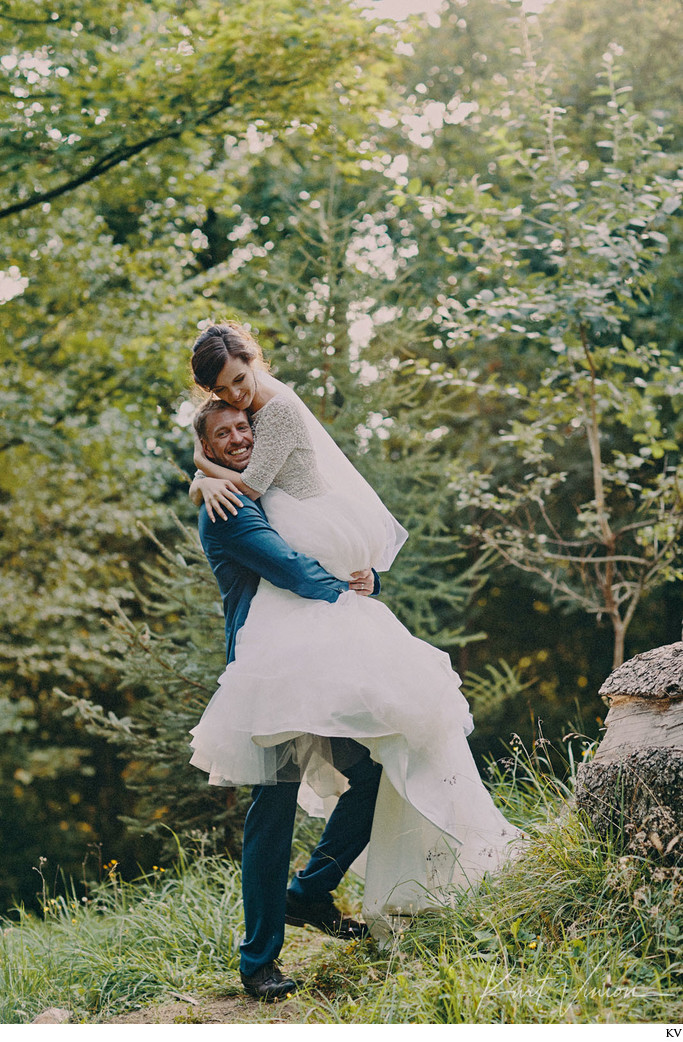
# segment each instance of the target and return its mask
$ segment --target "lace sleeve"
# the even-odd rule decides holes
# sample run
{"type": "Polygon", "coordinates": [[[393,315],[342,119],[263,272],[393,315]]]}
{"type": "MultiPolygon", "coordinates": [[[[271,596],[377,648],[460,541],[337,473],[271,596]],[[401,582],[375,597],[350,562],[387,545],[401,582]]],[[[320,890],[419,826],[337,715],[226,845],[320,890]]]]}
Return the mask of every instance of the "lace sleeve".
{"type": "Polygon", "coordinates": [[[298,410],[295,402],[289,400],[286,394],[278,394],[268,402],[262,408],[254,417],[255,435],[254,447],[250,463],[241,475],[246,484],[261,496],[274,483],[294,454],[299,455],[301,450],[311,453],[311,444],[305,423],[298,410]]]}

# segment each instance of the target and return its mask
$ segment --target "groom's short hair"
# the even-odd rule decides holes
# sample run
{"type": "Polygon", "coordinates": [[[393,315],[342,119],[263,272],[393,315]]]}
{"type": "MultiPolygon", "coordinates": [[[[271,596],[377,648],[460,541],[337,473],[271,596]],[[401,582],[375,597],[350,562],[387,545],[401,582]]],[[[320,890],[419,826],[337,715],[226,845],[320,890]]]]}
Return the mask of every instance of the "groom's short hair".
{"type": "Polygon", "coordinates": [[[233,412],[242,412],[238,409],[228,403],[220,399],[208,399],[201,407],[195,415],[193,422],[194,429],[200,441],[207,441],[207,421],[209,416],[217,412],[229,410],[233,412]]]}

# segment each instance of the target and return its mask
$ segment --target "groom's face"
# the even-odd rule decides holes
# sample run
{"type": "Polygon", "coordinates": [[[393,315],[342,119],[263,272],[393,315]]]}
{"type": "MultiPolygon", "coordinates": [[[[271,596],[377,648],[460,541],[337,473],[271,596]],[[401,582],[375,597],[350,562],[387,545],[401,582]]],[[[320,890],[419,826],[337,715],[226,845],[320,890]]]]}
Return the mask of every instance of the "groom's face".
{"type": "Polygon", "coordinates": [[[248,465],[253,449],[253,433],[246,413],[230,408],[208,414],[206,425],[206,434],[202,442],[207,457],[222,465],[237,471],[242,471],[248,465]]]}

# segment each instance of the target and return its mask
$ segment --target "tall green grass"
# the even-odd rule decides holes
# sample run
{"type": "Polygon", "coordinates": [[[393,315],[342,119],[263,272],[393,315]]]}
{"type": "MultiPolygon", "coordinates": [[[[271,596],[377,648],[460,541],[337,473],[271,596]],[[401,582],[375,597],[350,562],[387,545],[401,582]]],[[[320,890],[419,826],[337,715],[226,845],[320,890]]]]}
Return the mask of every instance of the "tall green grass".
{"type": "Polygon", "coordinates": [[[49,1006],[69,1008],[75,1021],[100,1019],[153,1002],[164,995],[226,986],[226,973],[236,970],[238,934],[241,924],[241,898],[238,868],[222,858],[202,858],[189,865],[182,853],[174,866],[167,871],[159,869],[133,883],[123,883],[112,864],[104,881],[93,888],[89,898],[50,897],[44,888],[42,917],[17,909],[16,920],[4,922],[0,950],[0,1023],[24,1023],[49,1006]]]}
{"type": "Polygon", "coordinates": [[[634,856],[624,856],[596,837],[588,823],[571,808],[576,765],[568,748],[565,782],[554,774],[541,737],[530,756],[518,742],[506,764],[492,769],[492,784],[499,804],[508,818],[525,828],[529,837],[523,857],[473,893],[456,896],[452,907],[422,915],[394,944],[383,963],[371,957],[369,950],[354,956],[366,965],[349,974],[347,956],[342,951],[325,967],[326,1018],[337,1022],[459,1024],[680,1023],[683,1018],[683,870],[634,856]],[[359,983],[343,996],[342,976],[359,983]]]}
{"type": "MultiPolygon", "coordinates": [[[[524,827],[529,837],[523,857],[471,894],[454,894],[451,905],[422,915],[384,950],[370,941],[347,943],[326,940],[320,949],[311,945],[302,988],[290,1005],[288,1017],[308,1023],[371,1023],[471,1024],[676,1023],[683,1021],[683,873],[680,868],[620,854],[593,834],[588,824],[570,808],[574,763],[569,758],[566,782],[551,773],[541,740],[530,757],[519,745],[491,777],[497,800],[508,817],[524,827]]],[[[242,927],[239,869],[217,855],[187,858],[181,851],[174,866],[123,884],[114,864],[86,901],[50,895],[44,885],[42,917],[22,912],[3,924],[0,977],[0,1022],[26,1023],[47,1006],[69,1007],[74,1021],[93,1022],[176,995],[212,996],[241,995],[236,947],[242,927]]],[[[350,878],[341,886],[340,903],[349,911],[360,904],[359,884],[350,878]]],[[[294,847],[302,858],[311,826],[304,826],[294,847]]],[[[255,1003],[253,1020],[265,1016],[255,1003]]],[[[290,946],[283,956],[297,958],[290,946]]]]}

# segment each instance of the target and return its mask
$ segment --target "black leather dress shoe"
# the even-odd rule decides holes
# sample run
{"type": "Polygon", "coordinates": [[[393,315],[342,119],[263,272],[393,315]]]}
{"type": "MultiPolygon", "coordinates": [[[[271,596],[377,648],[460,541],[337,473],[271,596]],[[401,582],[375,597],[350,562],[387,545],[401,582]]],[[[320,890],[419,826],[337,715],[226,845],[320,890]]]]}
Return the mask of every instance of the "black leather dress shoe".
{"type": "Polygon", "coordinates": [[[297,983],[293,980],[284,976],[275,962],[270,962],[259,968],[253,975],[246,975],[240,972],[242,983],[248,994],[262,1001],[273,1002],[288,998],[297,990],[297,983]]]}
{"type": "Polygon", "coordinates": [[[286,924],[293,926],[299,926],[310,925],[333,937],[348,940],[360,940],[368,934],[368,927],[364,924],[342,915],[339,909],[331,902],[301,902],[288,890],[285,920],[286,924]]]}

